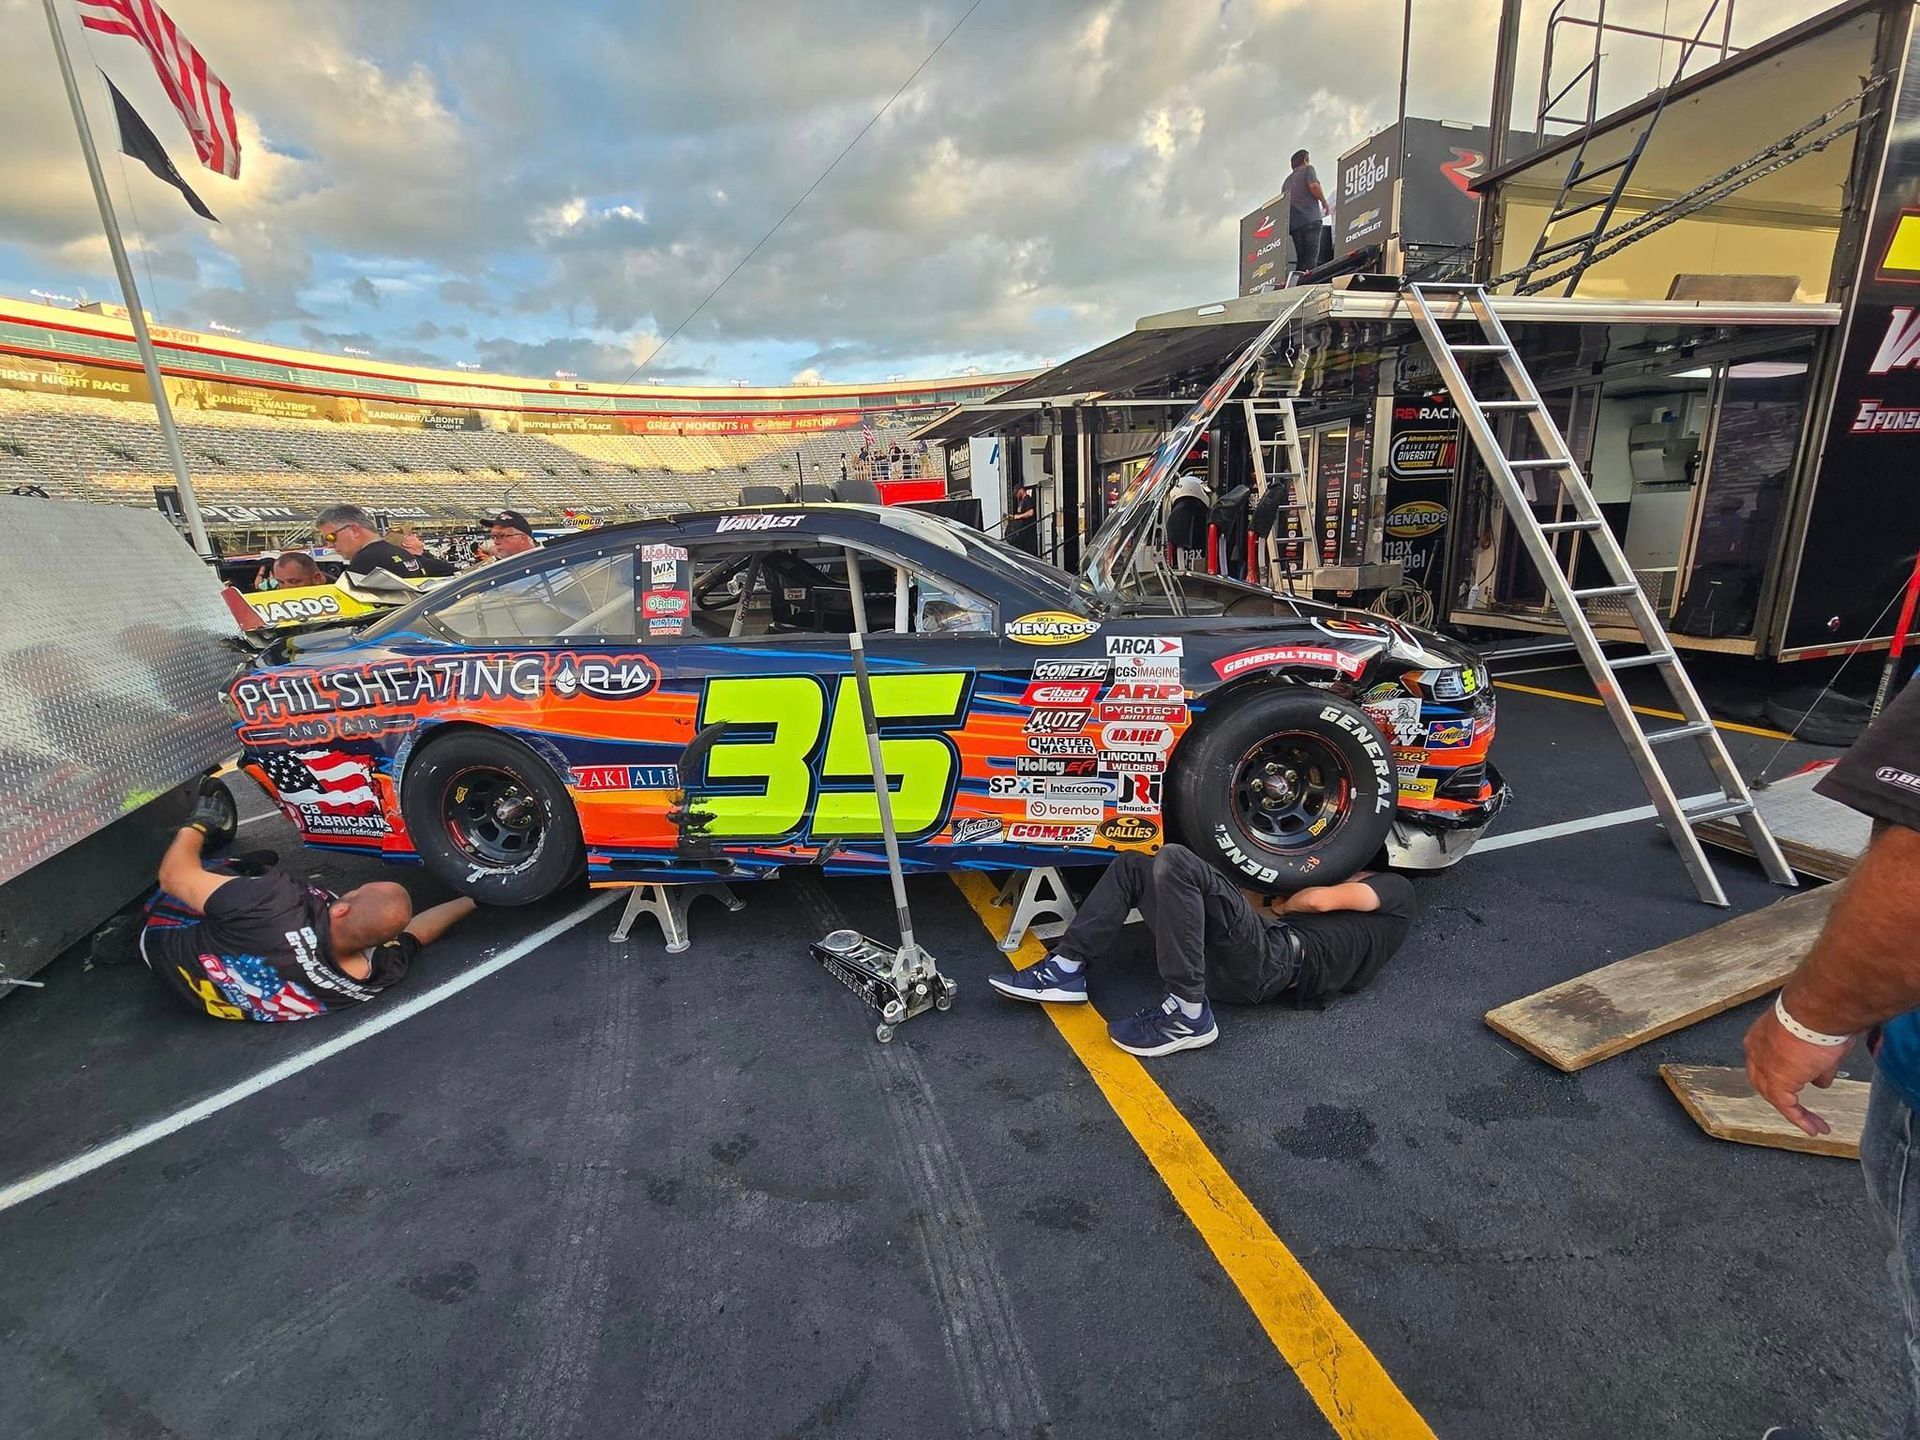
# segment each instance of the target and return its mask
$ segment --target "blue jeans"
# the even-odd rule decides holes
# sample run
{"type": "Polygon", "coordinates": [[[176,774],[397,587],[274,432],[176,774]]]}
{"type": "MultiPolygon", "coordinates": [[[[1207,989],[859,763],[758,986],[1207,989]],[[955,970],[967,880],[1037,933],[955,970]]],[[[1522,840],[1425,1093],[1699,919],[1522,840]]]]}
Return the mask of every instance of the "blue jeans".
{"type": "Polygon", "coordinates": [[[1903,1313],[1905,1415],[1898,1435],[1904,1440],[1920,1440],[1920,1165],[1916,1165],[1915,1113],[1899,1090],[1877,1075],[1873,1082],[1861,1146],[1861,1160],[1868,1196],[1890,1239],[1889,1269],[1903,1313]]]}

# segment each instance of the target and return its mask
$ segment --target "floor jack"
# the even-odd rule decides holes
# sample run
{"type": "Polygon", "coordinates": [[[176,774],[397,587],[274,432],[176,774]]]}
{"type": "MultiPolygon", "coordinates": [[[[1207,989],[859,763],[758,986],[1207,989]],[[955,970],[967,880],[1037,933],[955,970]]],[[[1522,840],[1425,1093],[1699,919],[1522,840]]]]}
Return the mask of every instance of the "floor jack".
{"type": "Polygon", "coordinates": [[[856,686],[859,696],[900,935],[897,949],[850,929],[835,930],[809,947],[817,960],[880,1016],[874,1035],[882,1043],[892,1040],[896,1026],[930,1009],[948,1010],[959,987],[938,972],[936,961],[914,939],[864,648],[866,625],[864,597],[857,556],[849,550],[847,560],[856,624],[849,638],[856,686]]]}

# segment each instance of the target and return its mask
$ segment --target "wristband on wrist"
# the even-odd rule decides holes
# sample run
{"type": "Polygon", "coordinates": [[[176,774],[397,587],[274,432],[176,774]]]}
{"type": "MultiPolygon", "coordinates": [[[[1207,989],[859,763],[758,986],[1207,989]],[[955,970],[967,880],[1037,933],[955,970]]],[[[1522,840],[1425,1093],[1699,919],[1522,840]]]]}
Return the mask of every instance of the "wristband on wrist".
{"type": "Polygon", "coordinates": [[[1783,1002],[1784,992],[1777,992],[1773,1007],[1776,1020],[1791,1034],[1802,1041],[1821,1047],[1836,1048],[1850,1044],[1853,1036],[1835,1036],[1814,1030],[1798,1022],[1787,1011],[1783,1002]]]}

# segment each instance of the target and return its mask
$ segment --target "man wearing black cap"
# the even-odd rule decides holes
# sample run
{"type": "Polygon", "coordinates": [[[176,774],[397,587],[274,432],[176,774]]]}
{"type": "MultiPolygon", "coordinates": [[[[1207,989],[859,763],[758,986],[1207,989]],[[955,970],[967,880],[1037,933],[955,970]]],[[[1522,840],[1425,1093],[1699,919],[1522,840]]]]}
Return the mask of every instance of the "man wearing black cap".
{"type": "Polygon", "coordinates": [[[534,539],[531,527],[526,517],[518,512],[503,509],[484,518],[489,528],[492,549],[495,559],[504,559],[538,548],[538,542],[534,539]]]}

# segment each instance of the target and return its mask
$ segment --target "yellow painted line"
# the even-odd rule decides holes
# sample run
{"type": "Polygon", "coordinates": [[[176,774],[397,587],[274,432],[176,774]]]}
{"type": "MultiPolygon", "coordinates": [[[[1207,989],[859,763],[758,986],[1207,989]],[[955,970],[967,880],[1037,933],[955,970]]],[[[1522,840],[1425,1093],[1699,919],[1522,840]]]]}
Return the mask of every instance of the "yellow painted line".
{"type": "MultiPolygon", "coordinates": [[[[1370,1350],[1340,1314],[1138,1059],[1111,1044],[1102,1018],[1091,1005],[1047,1005],[1043,1007],[1244,1298],[1271,1341],[1338,1435],[1348,1440],[1433,1440],[1433,1433],[1370,1350]]],[[[993,934],[994,884],[978,872],[957,872],[953,879],[993,934]]],[[[1020,970],[1044,958],[1045,948],[1030,935],[1009,959],[1020,970]]]]}
{"type": "MultiPolygon", "coordinates": [[[[1495,680],[1496,688],[1601,707],[1603,702],[1597,697],[1531,686],[1509,681],[1495,680]]],[[[1776,729],[1751,726],[1733,722],[1713,721],[1716,729],[1771,739],[1790,740],[1795,737],[1776,729]]],[[[1630,707],[1636,714],[1679,721],[1686,718],[1681,713],[1663,709],[1638,705],[1630,707]]]]}

